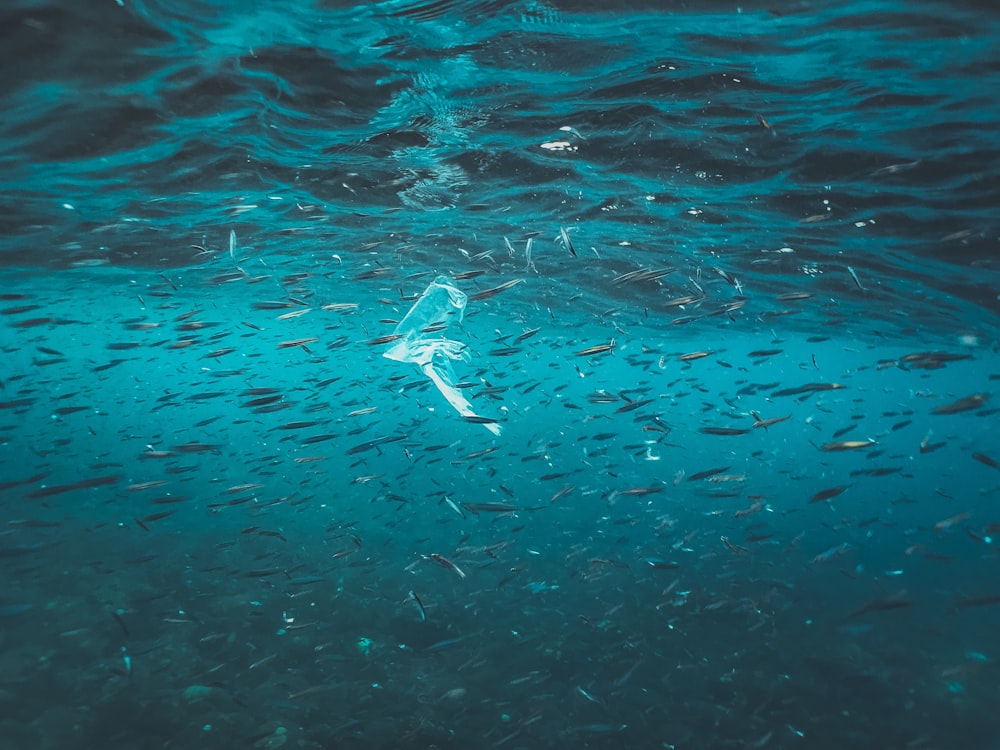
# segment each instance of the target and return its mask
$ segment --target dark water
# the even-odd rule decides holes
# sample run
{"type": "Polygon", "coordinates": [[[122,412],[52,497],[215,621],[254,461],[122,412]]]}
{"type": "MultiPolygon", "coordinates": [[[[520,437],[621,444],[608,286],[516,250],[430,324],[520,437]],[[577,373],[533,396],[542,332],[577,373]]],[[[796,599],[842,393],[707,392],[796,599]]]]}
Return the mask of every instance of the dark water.
{"type": "Polygon", "coordinates": [[[997,748],[1000,663],[998,308],[1000,16],[990,3],[802,2],[771,4],[608,2],[158,3],[8,3],[0,16],[0,346],[0,745],[9,748],[997,748]]]}

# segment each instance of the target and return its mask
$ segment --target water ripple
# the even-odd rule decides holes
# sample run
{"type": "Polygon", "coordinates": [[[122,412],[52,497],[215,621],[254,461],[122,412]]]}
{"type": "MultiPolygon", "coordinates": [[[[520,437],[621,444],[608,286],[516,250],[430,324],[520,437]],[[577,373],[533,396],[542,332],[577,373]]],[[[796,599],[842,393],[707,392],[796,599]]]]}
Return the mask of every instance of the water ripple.
{"type": "MultiPolygon", "coordinates": [[[[192,241],[223,240],[233,226],[261,252],[290,253],[344,213],[354,215],[357,236],[342,243],[359,246],[380,230],[428,235],[443,220],[450,236],[487,238],[499,248],[505,236],[576,226],[582,245],[640,268],[665,258],[689,270],[720,262],[750,290],[768,290],[849,265],[865,276],[882,306],[905,304],[893,280],[906,275],[925,293],[955,295],[997,313],[997,299],[984,288],[996,281],[997,131],[1000,70],[994,43],[1000,27],[996,12],[929,2],[795,3],[776,13],[702,3],[697,10],[635,1],[612,12],[603,4],[448,0],[359,4],[328,2],[292,12],[282,3],[263,3],[248,12],[221,2],[95,4],[23,2],[3,13],[1,100],[3,104],[0,264],[57,268],[87,260],[165,267],[190,264],[192,241]],[[294,204],[315,206],[304,229],[294,204]],[[921,260],[933,261],[932,273],[913,275],[921,260]],[[780,248],[794,249],[794,257],[775,260],[780,248]],[[384,211],[398,211],[390,229],[384,211]]],[[[587,286],[587,274],[552,268],[553,280],[587,286]]],[[[840,272],[829,293],[849,295],[852,282],[840,272]]]]}

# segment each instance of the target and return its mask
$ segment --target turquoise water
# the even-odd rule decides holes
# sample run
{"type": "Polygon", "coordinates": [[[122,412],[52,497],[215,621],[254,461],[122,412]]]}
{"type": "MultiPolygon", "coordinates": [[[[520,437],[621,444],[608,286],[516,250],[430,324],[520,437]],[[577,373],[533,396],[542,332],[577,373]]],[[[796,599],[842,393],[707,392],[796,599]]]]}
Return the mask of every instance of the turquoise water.
{"type": "Polygon", "coordinates": [[[13,3],[2,11],[0,161],[0,737],[5,748],[995,748],[1000,681],[998,256],[1000,16],[989,3],[800,2],[772,7],[734,4],[513,2],[122,3],[13,3]]]}

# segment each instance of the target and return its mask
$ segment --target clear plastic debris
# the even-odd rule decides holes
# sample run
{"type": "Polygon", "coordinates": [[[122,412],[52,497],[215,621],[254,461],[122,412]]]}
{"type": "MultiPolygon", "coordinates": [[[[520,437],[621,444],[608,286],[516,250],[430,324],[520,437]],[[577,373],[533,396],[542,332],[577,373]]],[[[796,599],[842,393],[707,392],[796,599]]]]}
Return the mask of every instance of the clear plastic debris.
{"type": "Polygon", "coordinates": [[[390,343],[383,356],[392,360],[416,363],[457,412],[471,421],[479,422],[496,436],[500,434],[499,424],[484,420],[474,412],[470,403],[456,388],[452,360],[466,359],[466,345],[452,338],[461,324],[467,302],[467,295],[455,286],[451,278],[441,275],[432,282],[397,326],[393,334],[399,337],[390,343]]]}

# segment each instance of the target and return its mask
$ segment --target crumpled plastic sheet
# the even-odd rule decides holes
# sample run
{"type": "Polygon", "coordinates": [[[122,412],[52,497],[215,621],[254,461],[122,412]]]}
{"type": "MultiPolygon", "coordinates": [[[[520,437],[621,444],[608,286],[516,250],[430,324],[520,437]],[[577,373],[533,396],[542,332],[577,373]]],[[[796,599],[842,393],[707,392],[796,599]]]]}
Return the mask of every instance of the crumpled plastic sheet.
{"type": "MultiPolygon", "coordinates": [[[[415,363],[434,384],[453,408],[464,417],[474,420],[482,419],[474,411],[471,404],[455,386],[456,379],[451,361],[467,359],[466,345],[449,337],[455,334],[462,321],[467,302],[467,295],[455,286],[451,278],[441,275],[432,282],[396,327],[394,334],[397,338],[389,344],[382,356],[397,361],[415,363]]],[[[500,435],[500,426],[492,422],[483,422],[483,426],[495,435],[500,435]]]]}

